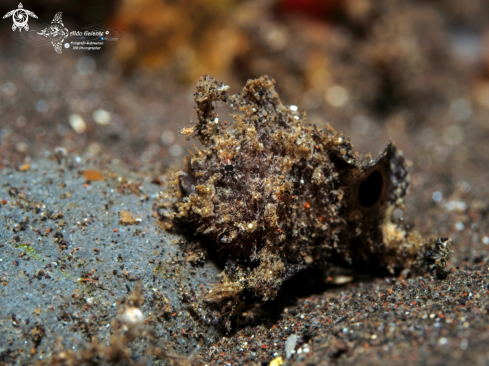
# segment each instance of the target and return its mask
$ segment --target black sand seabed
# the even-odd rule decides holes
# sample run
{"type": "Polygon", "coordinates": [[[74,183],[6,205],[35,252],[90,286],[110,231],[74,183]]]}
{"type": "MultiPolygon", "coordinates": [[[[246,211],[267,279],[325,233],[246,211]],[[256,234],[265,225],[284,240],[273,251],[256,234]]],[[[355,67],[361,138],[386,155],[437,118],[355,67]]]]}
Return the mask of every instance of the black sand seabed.
{"type": "MultiPolygon", "coordinates": [[[[121,175],[113,172],[113,179],[86,184],[80,172],[87,168],[87,164],[73,160],[65,164],[40,160],[33,163],[27,173],[11,172],[6,168],[0,176],[2,189],[1,226],[1,304],[0,361],[5,364],[17,363],[24,364],[47,359],[63,348],[77,350],[92,339],[108,340],[111,333],[110,325],[120,307],[119,303],[141,282],[144,304],[141,309],[148,320],[154,319],[153,336],[162,344],[170,343],[175,352],[183,354],[193,351],[201,338],[203,343],[212,344],[217,332],[205,322],[194,322],[187,309],[192,297],[215,280],[218,269],[211,263],[201,266],[192,266],[182,254],[179,244],[180,237],[165,233],[156,226],[151,207],[152,203],[151,194],[157,193],[157,186],[149,184],[140,178],[141,187],[136,189],[137,195],[128,192],[127,172],[121,175]],[[124,226],[120,222],[119,212],[124,210],[133,213],[136,224],[124,226]]],[[[148,345],[142,340],[134,343],[140,356],[148,345]]]]}
{"type": "MultiPolygon", "coordinates": [[[[225,334],[212,313],[199,306],[220,270],[210,259],[199,265],[192,250],[182,251],[188,239],[160,229],[153,214],[153,197],[162,187],[151,182],[151,177],[131,173],[113,164],[97,164],[69,155],[59,165],[54,159],[36,160],[23,172],[6,168],[1,172],[0,269],[0,360],[2,364],[61,364],[67,350],[82,351],[97,343],[100,350],[124,330],[116,317],[140,282],[142,304],[140,308],[146,319],[134,341],[127,344],[129,359],[112,358],[114,364],[159,364],[192,362],[211,365],[266,364],[279,365],[277,357],[282,357],[283,364],[405,364],[420,365],[457,364],[486,365],[489,361],[487,343],[489,339],[489,265],[482,255],[462,259],[455,242],[452,258],[461,265],[451,269],[447,279],[440,280],[429,277],[407,278],[360,279],[340,287],[310,286],[302,290],[299,279],[284,287],[277,299],[255,314],[247,314],[232,334],[225,334]],[[87,183],[82,174],[89,169],[101,170],[106,180],[87,183]],[[128,211],[138,220],[132,225],[122,225],[120,211],[128,211]],[[286,352],[286,339],[294,346],[293,335],[298,336],[294,347],[286,352]],[[163,355],[189,355],[188,359],[168,358],[163,355]]],[[[93,364],[106,364],[110,358],[102,351],[99,357],[92,355],[93,364]]],[[[484,218],[484,210],[480,210],[475,222],[484,218]]]]}

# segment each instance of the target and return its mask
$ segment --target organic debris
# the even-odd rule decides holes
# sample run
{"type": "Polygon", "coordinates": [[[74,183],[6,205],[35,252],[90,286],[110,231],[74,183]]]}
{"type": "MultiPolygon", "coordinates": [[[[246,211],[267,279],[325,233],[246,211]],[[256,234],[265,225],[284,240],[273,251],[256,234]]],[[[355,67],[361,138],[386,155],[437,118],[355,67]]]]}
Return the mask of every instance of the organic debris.
{"type": "Polygon", "coordinates": [[[119,223],[125,225],[133,225],[137,223],[138,221],[138,219],[134,217],[134,216],[131,212],[123,210],[119,213],[120,220],[119,218],[119,223]]]}

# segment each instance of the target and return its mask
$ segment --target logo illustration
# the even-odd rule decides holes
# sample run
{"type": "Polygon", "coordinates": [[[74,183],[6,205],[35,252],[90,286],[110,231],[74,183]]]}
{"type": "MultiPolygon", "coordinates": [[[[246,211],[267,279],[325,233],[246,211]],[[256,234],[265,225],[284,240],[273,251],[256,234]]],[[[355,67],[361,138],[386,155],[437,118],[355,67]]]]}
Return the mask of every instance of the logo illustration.
{"type": "Polygon", "coordinates": [[[27,32],[29,30],[28,21],[29,16],[33,17],[37,19],[38,17],[33,12],[23,9],[23,5],[19,2],[18,8],[9,12],[3,16],[3,19],[7,18],[11,16],[13,17],[13,21],[14,23],[12,27],[13,32],[14,31],[18,28],[20,33],[23,27],[27,32]]]}
{"type": "Polygon", "coordinates": [[[37,33],[41,35],[50,40],[55,50],[58,54],[62,54],[62,48],[64,39],[68,37],[69,33],[68,29],[64,27],[64,25],[62,22],[62,12],[58,12],[55,16],[50,26],[44,29],[40,32],[37,33]]]}

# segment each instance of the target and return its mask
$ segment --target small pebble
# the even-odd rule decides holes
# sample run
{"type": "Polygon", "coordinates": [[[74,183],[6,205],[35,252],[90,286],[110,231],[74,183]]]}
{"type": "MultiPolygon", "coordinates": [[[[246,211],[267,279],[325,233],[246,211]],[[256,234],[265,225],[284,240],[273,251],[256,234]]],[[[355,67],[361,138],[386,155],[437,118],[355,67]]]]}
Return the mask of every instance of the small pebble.
{"type": "Polygon", "coordinates": [[[432,198],[435,202],[440,202],[443,198],[443,196],[441,192],[439,191],[437,191],[433,193],[432,198]]]}
{"type": "Polygon", "coordinates": [[[450,200],[443,205],[446,210],[450,212],[451,211],[463,212],[464,211],[467,209],[467,205],[465,202],[457,200],[450,200]]]}
{"type": "Polygon", "coordinates": [[[295,349],[296,344],[298,339],[298,336],[294,334],[291,334],[287,339],[285,343],[285,351],[287,359],[289,359],[293,353],[295,349]]]}
{"type": "Polygon", "coordinates": [[[464,181],[461,185],[461,190],[465,193],[466,193],[470,192],[471,188],[471,185],[469,183],[465,182],[464,181]]]}
{"type": "Polygon", "coordinates": [[[69,122],[71,126],[76,133],[81,134],[85,132],[87,127],[85,122],[83,118],[80,115],[76,114],[71,114],[69,118],[69,122]]]}
{"type": "Polygon", "coordinates": [[[95,122],[102,125],[106,125],[110,124],[112,117],[110,113],[102,109],[98,109],[94,111],[92,116],[95,122]]]}
{"type": "Polygon", "coordinates": [[[124,324],[130,328],[133,327],[140,325],[144,320],[144,316],[142,312],[138,308],[132,307],[128,307],[120,317],[120,319],[124,324]]]}
{"type": "Polygon", "coordinates": [[[455,223],[455,229],[459,231],[462,231],[464,228],[465,227],[463,223],[459,221],[455,223]]]}

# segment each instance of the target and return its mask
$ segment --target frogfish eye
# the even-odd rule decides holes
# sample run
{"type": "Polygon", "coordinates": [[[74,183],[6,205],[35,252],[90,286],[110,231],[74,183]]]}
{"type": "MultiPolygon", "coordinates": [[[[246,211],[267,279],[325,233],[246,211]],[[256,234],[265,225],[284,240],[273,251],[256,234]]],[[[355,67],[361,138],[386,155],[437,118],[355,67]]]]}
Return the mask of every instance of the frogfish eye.
{"type": "Polygon", "coordinates": [[[358,191],[358,201],[361,206],[368,208],[373,206],[377,203],[381,196],[383,191],[384,181],[382,173],[378,170],[375,170],[366,177],[360,185],[358,191]]]}

